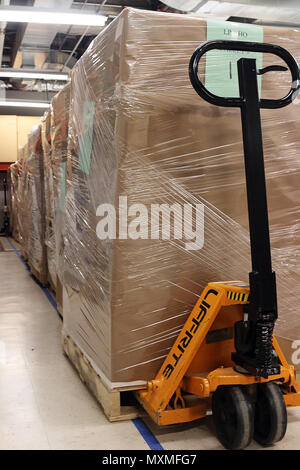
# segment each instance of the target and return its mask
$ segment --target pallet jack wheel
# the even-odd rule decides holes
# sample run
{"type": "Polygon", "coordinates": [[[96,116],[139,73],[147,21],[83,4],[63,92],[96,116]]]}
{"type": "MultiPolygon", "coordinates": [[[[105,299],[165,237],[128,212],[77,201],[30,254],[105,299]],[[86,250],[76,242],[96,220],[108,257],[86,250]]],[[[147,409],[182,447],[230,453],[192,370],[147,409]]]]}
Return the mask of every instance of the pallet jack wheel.
{"type": "Polygon", "coordinates": [[[281,440],[285,436],[287,425],[287,415],[285,403],[279,386],[273,382],[262,384],[257,385],[257,392],[255,408],[254,423],[254,439],[260,444],[264,446],[270,445],[281,440]]]}
{"type": "Polygon", "coordinates": [[[212,406],[213,420],[218,438],[224,447],[231,450],[242,449],[248,446],[252,440],[254,431],[254,417],[253,408],[251,403],[243,389],[238,386],[221,386],[213,393],[212,400],[212,406]]]}

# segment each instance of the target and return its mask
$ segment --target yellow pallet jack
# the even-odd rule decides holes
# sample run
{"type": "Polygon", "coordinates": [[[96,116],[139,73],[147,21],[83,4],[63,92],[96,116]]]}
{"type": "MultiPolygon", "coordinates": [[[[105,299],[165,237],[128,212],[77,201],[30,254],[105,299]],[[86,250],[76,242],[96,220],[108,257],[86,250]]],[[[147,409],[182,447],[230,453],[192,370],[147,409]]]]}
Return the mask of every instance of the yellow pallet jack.
{"type": "Polygon", "coordinates": [[[135,391],[137,399],[157,424],[164,425],[188,422],[205,417],[211,409],[218,439],[226,449],[241,449],[247,447],[253,438],[263,446],[271,445],[284,437],[287,424],[287,407],[300,405],[300,388],[296,381],[294,367],[287,362],[273,333],[274,325],[277,318],[277,303],[275,274],[272,270],[260,112],[260,108],[274,109],[283,107],[291,103],[299,91],[299,70],[296,62],[289,52],[278,46],[263,43],[218,40],[206,42],[198,47],[191,58],[189,71],[191,82],[196,92],[212,105],[241,108],[241,112],[251,249],[252,271],[249,275],[249,286],[235,282],[225,283],[209,283],[201,295],[154,380],[148,382],[148,389],[135,391]],[[237,61],[240,96],[229,98],[217,96],[205,88],[198,75],[199,60],[204,54],[213,49],[268,53],[280,57],[289,68],[292,78],[292,87],[283,99],[259,99],[257,76],[269,71],[284,70],[288,68],[276,65],[257,70],[255,59],[244,57],[237,61]]]}

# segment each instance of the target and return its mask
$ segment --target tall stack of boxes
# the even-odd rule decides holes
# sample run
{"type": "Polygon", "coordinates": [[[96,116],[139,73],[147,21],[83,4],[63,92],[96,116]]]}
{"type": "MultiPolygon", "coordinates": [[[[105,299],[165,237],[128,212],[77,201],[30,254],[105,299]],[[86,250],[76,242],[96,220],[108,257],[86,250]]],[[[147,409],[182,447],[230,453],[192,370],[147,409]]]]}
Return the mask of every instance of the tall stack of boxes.
{"type": "Polygon", "coordinates": [[[56,275],[55,252],[54,221],[55,217],[54,208],[53,179],[53,175],[51,158],[52,154],[51,145],[51,135],[50,131],[51,119],[51,107],[45,114],[42,119],[42,127],[41,134],[42,138],[43,156],[44,180],[44,189],[45,195],[44,199],[45,207],[45,240],[47,263],[47,280],[51,286],[53,291],[55,292],[56,286],[56,275]]]}
{"type": "Polygon", "coordinates": [[[33,128],[29,135],[28,142],[28,153],[26,165],[27,183],[27,195],[25,208],[27,215],[28,233],[26,250],[28,258],[28,263],[32,272],[40,282],[41,284],[45,285],[47,281],[47,264],[45,238],[45,199],[44,176],[43,153],[42,147],[41,128],[41,124],[33,128]]]}
{"type": "Polygon", "coordinates": [[[53,204],[55,217],[53,227],[54,236],[55,254],[56,288],[56,299],[58,311],[62,314],[63,308],[63,282],[64,260],[64,230],[66,206],[66,177],[67,161],[68,139],[69,110],[70,106],[70,90],[71,86],[67,85],[52,99],[51,114],[51,163],[53,183],[53,204]]]}
{"type": "MultiPolygon", "coordinates": [[[[17,161],[10,166],[9,177],[8,181],[9,191],[9,204],[10,226],[10,231],[14,239],[18,242],[20,241],[20,235],[18,217],[18,196],[17,192],[18,190],[19,168],[19,162],[17,161]]],[[[19,149],[20,154],[21,149],[19,149]]]]}
{"type": "Polygon", "coordinates": [[[19,149],[17,162],[10,166],[10,214],[11,232],[14,239],[20,243],[20,250],[32,273],[43,286],[50,285],[52,291],[57,294],[57,301],[60,296],[58,292],[62,292],[62,284],[63,266],[62,229],[65,211],[65,173],[68,139],[68,120],[70,85],[66,85],[53,99],[49,109],[41,119],[41,124],[33,128],[28,137],[27,143],[19,149]],[[60,283],[57,289],[57,277],[60,283]]]}
{"type": "MultiPolygon", "coordinates": [[[[188,68],[190,57],[197,46],[206,39],[224,39],[224,23],[191,16],[125,9],[94,41],[73,69],[71,83],[52,100],[50,111],[43,119],[42,130],[45,170],[45,240],[50,278],[55,287],[64,319],[63,328],[110,388],[142,383],[154,377],[206,283],[211,281],[248,280],[250,260],[247,210],[240,115],[237,109],[214,107],[197,96],[189,81],[188,68]],[[161,235],[158,219],[154,227],[150,216],[153,205],[177,206],[173,216],[175,222],[184,206],[201,208],[202,236],[194,240],[161,235]],[[103,236],[98,224],[106,215],[109,206],[115,209],[116,232],[114,237],[103,236]],[[120,229],[125,205],[127,226],[132,228],[131,236],[120,229]],[[143,213],[134,212],[137,203],[145,208],[143,213]]],[[[300,298],[299,279],[299,217],[300,137],[299,105],[297,101],[288,108],[271,111],[263,109],[262,116],[273,264],[278,280],[279,318],[276,328],[290,360],[292,340],[297,340],[300,332],[300,318],[294,308],[300,298]]],[[[241,29],[246,39],[285,46],[300,63],[300,31],[229,23],[233,39],[241,29]]],[[[30,261],[34,254],[29,243],[35,226],[21,196],[28,193],[28,172],[32,164],[31,139],[20,161],[18,189],[20,196],[18,211],[22,214],[19,229],[24,256],[30,261]]],[[[219,53],[211,52],[200,66],[200,76],[214,92],[221,81],[223,88],[216,93],[237,93],[227,68],[237,57],[221,57],[219,53]]],[[[288,87],[289,73],[277,72],[263,76],[259,91],[266,98],[277,98],[284,95],[288,87]]],[[[107,222],[106,230],[114,232],[113,215],[107,222]]],[[[274,64],[274,59],[264,55],[263,66],[274,64]]]]}

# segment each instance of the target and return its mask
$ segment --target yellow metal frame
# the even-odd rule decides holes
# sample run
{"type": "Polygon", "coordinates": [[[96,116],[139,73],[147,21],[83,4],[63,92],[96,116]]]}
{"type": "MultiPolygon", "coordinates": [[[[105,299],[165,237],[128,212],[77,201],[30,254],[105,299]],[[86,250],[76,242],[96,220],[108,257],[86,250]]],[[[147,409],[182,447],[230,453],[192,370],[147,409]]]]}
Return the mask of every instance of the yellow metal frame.
{"type": "Polygon", "coordinates": [[[207,412],[211,406],[211,394],[221,385],[246,385],[271,381],[280,381],[283,385],[283,392],[286,406],[300,406],[300,388],[295,379],[294,367],[288,364],[281,350],[275,337],[273,337],[273,345],[280,361],[280,374],[271,376],[267,379],[237,372],[231,358],[231,354],[234,350],[233,337],[233,326],[235,322],[243,318],[243,305],[248,303],[249,293],[249,288],[238,285],[229,285],[221,283],[209,283],[205,288],[187,320],[182,330],[161,367],[154,380],[150,381],[146,390],[136,390],[136,397],[156,423],[163,425],[192,421],[206,416],[207,412]],[[209,341],[209,333],[212,339],[209,341]]]}

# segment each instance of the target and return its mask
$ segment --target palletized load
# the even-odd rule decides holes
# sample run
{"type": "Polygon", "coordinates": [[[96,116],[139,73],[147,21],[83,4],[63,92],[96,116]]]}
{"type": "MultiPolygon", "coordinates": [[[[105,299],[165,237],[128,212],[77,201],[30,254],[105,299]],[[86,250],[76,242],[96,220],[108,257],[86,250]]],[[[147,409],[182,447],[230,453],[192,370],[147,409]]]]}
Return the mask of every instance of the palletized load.
{"type": "Polygon", "coordinates": [[[45,210],[44,173],[43,156],[41,136],[41,124],[33,128],[29,135],[28,142],[27,159],[23,170],[25,174],[24,202],[25,222],[26,228],[25,251],[28,258],[28,263],[32,273],[42,284],[47,284],[47,264],[45,238],[45,210]]]}
{"type": "Polygon", "coordinates": [[[50,109],[42,116],[41,133],[43,157],[44,179],[44,188],[45,196],[44,194],[45,210],[45,230],[44,241],[46,246],[47,266],[48,273],[47,276],[47,280],[55,293],[56,287],[56,271],[55,248],[55,238],[54,234],[55,218],[54,204],[53,183],[53,176],[51,156],[51,132],[50,134],[51,113],[50,109]]]}
{"type": "Polygon", "coordinates": [[[58,93],[53,98],[51,104],[51,169],[53,185],[53,210],[54,214],[53,227],[53,236],[52,240],[55,247],[56,295],[57,306],[60,313],[62,313],[62,285],[64,254],[64,223],[66,208],[66,166],[68,143],[68,128],[70,100],[70,85],[67,85],[58,93]]]}
{"type": "Polygon", "coordinates": [[[68,125],[70,84],[57,93],[51,101],[50,109],[46,112],[42,118],[42,126],[41,131],[43,155],[44,177],[45,205],[45,243],[46,247],[48,275],[47,279],[52,289],[56,293],[60,312],[61,310],[61,282],[63,258],[63,222],[65,211],[65,172],[68,138],[67,140],[68,125]]]}
{"type": "MultiPolygon", "coordinates": [[[[203,288],[210,281],[248,280],[250,261],[242,140],[239,110],[216,108],[197,98],[189,80],[188,66],[191,55],[199,44],[208,39],[239,38],[287,46],[298,62],[300,57],[299,31],[208,20],[185,15],[165,14],[127,9],[96,38],[74,68],[72,78],[67,176],[66,225],[64,284],[64,329],[110,387],[127,384],[136,384],[153,379],[203,288]]],[[[299,104],[297,100],[290,107],[262,114],[273,265],[277,275],[279,314],[276,333],[290,343],[297,339],[300,331],[300,318],[294,307],[299,302],[299,209],[300,143],[299,104]]],[[[230,96],[239,92],[235,72],[238,54],[211,52],[199,72],[207,87],[219,95],[230,96]],[[222,89],[215,89],[221,81],[222,89]]],[[[262,77],[261,94],[265,97],[278,98],[285,93],[285,71],[262,77]]],[[[272,64],[266,54],[262,59],[257,57],[258,67],[272,64]]]]}
{"type": "Polygon", "coordinates": [[[17,207],[18,205],[17,220],[19,231],[20,253],[27,262],[28,258],[27,248],[28,232],[28,224],[27,199],[28,187],[27,172],[26,168],[28,153],[28,142],[24,146],[19,149],[18,159],[19,171],[18,185],[17,196],[17,207]]]}
{"type": "MultiPolygon", "coordinates": [[[[20,233],[18,217],[18,196],[19,174],[19,166],[20,166],[18,161],[9,166],[9,215],[10,231],[14,239],[18,242],[20,242],[20,233]]],[[[20,148],[19,151],[20,154],[20,148]]]]}

